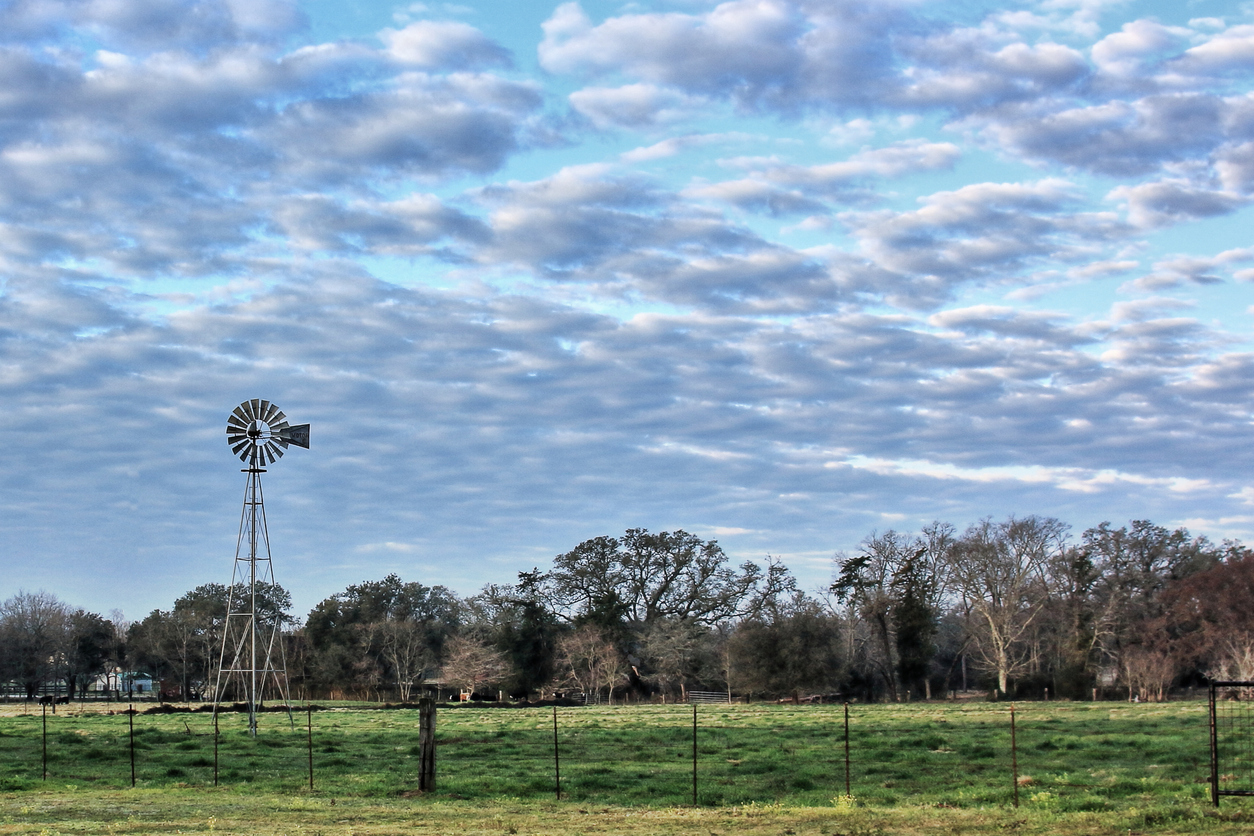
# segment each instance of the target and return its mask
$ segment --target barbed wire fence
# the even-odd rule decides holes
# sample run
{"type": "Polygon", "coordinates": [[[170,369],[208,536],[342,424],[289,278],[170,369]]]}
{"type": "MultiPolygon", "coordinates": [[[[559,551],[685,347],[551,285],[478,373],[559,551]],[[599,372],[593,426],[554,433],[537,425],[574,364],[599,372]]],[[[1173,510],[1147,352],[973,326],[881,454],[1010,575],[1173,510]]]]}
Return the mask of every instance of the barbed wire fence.
{"type": "Polygon", "coordinates": [[[206,713],[62,713],[0,718],[0,790],[37,789],[47,781],[113,788],[226,786],[240,791],[316,792],[330,794],[542,799],[634,805],[734,805],[764,803],[966,806],[1053,805],[1100,811],[1154,788],[1205,801],[1209,770],[1204,705],[1156,715],[1153,728],[1138,720],[1153,715],[1112,703],[1096,712],[1089,703],[1038,709],[1034,704],[777,706],[724,704],[662,706],[485,708],[444,706],[424,736],[417,707],[370,711],[306,706],[292,723],[286,713],[263,716],[262,733],[252,739],[237,714],[218,714],[219,729],[206,713]],[[424,785],[423,761],[434,757],[434,771],[424,785]],[[1100,718],[1105,727],[1086,728],[1100,718]],[[1109,723],[1127,719],[1116,731],[1109,723]]]}

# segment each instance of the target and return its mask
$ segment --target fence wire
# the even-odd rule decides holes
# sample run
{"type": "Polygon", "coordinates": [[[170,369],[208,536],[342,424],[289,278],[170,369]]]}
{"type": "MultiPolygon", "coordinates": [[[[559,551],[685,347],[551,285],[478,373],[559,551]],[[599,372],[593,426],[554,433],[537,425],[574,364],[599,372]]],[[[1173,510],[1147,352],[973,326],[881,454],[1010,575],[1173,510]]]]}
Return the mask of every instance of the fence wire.
{"type": "MultiPolygon", "coordinates": [[[[695,708],[688,706],[440,708],[437,723],[437,797],[547,799],[562,799],[593,803],[675,805],[694,803],[711,806],[779,802],[828,806],[850,792],[860,805],[885,806],[908,803],[959,807],[1003,805],[1019,802],[1075,810],[1103,810],[1160,793],[1204,800],[1208,790],[1209,753],[1206,704],[1129,705],[1104,703],[1021,704],[1017,707],[1015,749],[1011,749],[1009,705],[959,704],[850,705],[847,732],[844,706],[704,705],[695,708]]],[[[318,793],[372,796],[416,794],[420,753],[417,710],[314,710],[310,735],[305,712],[261,714],[259,736],[248,736],[246,714],[222,714],[216,738],[211,718],[203,713],[136,715],[133,741],[138,785],[150,787],[199,787],[219,784],[242,791],[309,792],[309,753],[318,793]]],[[[47,780],[107,788],[129,787],[131,746],[127,715],[63,712],[47,719],[47,780]]],[[[36,789],[42,785],[42,716],[0,717],[0,790],[36,789]]],[[[1224,767],[1249,782],[1252,754],[1247,747],[1224,767]]],[[[1249,702],[1231,721],[1249,728],[1249,702]]]]}

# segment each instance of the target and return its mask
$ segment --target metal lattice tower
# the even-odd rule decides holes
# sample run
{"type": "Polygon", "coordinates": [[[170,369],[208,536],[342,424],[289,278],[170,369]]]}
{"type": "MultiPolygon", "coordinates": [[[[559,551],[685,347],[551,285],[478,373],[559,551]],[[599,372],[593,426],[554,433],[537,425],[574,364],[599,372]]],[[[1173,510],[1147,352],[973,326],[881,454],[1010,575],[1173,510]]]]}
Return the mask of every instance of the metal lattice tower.
{"type": "Polygon", "coordinates": [[[232,451],[248,466],[243,471],[247,476],[232,578],[230,586],[214,698],[214,715],[228,693],[247,702],[250,734],[257,733],[257,712],[268,692],[290,708],[284,651],[281,638],[281,616],[272,596],[276,589],[265,514],[261,476],[266,466],[278,460],[289,445],[309,449],[310,425],[289,425],[282,411],[265,399],[252,399],[241,404],[229,415],[226,431],[232,451]]]}

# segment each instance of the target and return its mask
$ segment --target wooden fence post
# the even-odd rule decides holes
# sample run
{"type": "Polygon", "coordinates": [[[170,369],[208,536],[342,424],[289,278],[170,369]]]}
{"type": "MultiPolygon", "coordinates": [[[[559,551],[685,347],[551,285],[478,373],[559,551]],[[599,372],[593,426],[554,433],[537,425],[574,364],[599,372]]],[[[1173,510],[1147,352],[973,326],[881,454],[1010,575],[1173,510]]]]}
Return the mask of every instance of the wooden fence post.
{"type": "Polygon", "coordinates": [[[419,791],[424,792],[430,792],[435,790],[436,768],[436,743],[435,739],[436,709],[435,702],[430,698],[424,698],[419,701],[419,746],[420,750],[419,781],[419,791]]]}

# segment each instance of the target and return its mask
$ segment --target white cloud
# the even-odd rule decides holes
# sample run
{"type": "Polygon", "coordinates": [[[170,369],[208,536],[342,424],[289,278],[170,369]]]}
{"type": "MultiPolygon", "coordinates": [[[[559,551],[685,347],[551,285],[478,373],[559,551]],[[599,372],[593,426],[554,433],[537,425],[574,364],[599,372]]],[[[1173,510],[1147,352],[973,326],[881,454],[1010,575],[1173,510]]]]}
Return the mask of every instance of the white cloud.
{"type": "Polygon", "coordinates": [[[691,117],[700,106],[700,100],[671,89],[649,84],[635,84],[614,88],[588,87],[572,93],[569,98],[573,108],[601,128],[621,126],[636,128],[672,123],[691,117]]]}
{"type": "Polygon", "coordinates": [[[1109,193],[1108,198],[1125,204],[1130,222],[1139,227],[1154,228],[1182,221],[1227,214],[1239,209],[1248,202],[1247,198],[1230,192],[1200,187],[1183,180],[1162,180],[1131,186],[1118,186],[1109,193]]]}
{"type": "Polygon", "coordinates": [[[389,54],[403,64],[431,70],[466,70],[481,69],[497,66],[509,66],[512,62],[508,51],[492,41],[481,32],[470,25],[458,22],[418,21],[398,30],[384,29],[379,36],[387,46],[389,54]]]}

